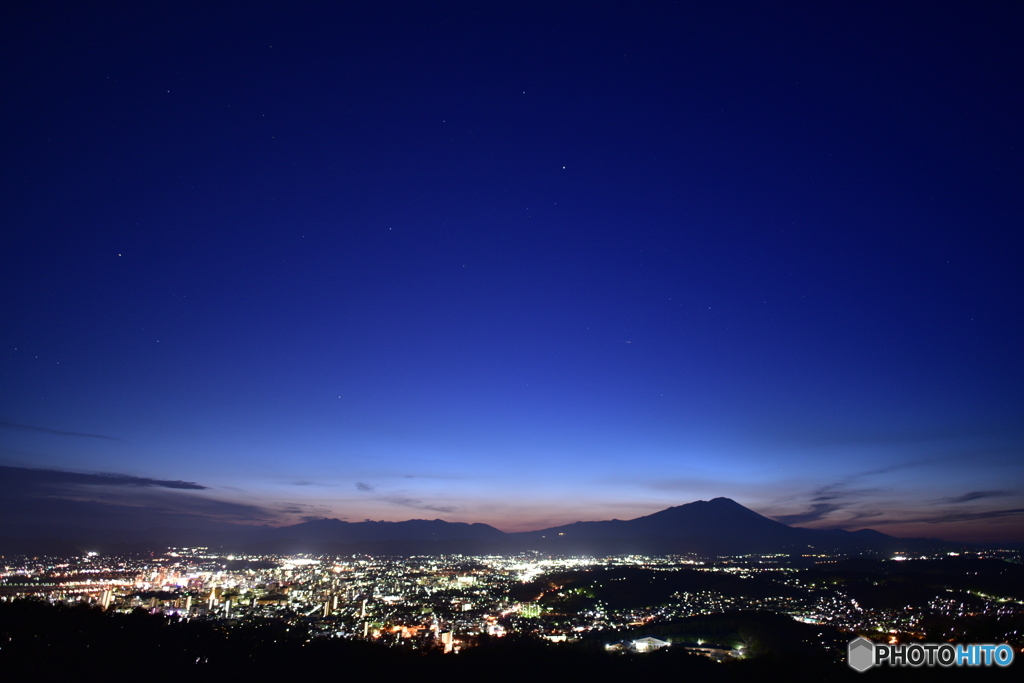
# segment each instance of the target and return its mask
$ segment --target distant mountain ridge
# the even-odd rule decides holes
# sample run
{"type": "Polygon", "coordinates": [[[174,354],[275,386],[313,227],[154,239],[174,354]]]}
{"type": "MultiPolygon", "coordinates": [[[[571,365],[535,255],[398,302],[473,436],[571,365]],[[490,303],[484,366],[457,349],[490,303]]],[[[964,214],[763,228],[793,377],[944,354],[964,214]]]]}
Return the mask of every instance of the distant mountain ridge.
{"type": "Polygon", "coordinates": [[[553,549],[561,545],[567,548],[585,548],[591,545],[606,548],[639,548],[641,552],[654,547],[660,552],[694,552],[702,554],[727,554],[753,552],[782,552],[808,554],[808,551],[881,550],[898,546],[907,542],[868,528],[853,533],[842,530],[815,530],[789,526],[761,515],[728,498],[720,497],[707,501],[698,501],[670,508],[631,520],[613,520],[597,522],[579,522],[547,529],[510,535],[553,549]]]}
{"type": "Polygon", "coordinates": [[[593,522],[582,522],[531,532],[523,532],[518,536],[529,537],[560,535],[582,538],[625,538],[643,536],[660,536],[670,538],[682,538],[703,536],[724,540],[735,540],[748,538],[755,534],[762,538],[777,540],[790,540],[794,528],[760,515],[728,498],[720,497],[707,501],[697,501],[684,505],[671,507],[653,514],[626,521],[616,520],[593,522]]]}
{"type": "Polygon", "coordinates": [[[676,506],[630,520],[584,521],[530,532],[506,533],[486,524],[416,519],[397,522],[372,521],[354,522],[324,518],[276,528],[267,526],[226,528],[211,530],[156,528],[126,531],[67,529],[65,534],[50,526],[43,534],[0,527],[0,551],[20,552],[35,541],[66,547],[72,543],[87,551],[88,544],[134,544],[153,548],[172,546],[209,546],[263,554],[288,554],[292,553],[345,554],[359,553],[398,554],[506,553],[530,550],[563,554],[653,554],[692,553],[711,555],[757,552],[812,553],[818,551],[883,550],[906,546],[911,543],[942,543],[937,541],[898,539],[867,528],[856,532],[815,530],[793,527],[763,516],[730,499],[722,497],[676,506]]]}

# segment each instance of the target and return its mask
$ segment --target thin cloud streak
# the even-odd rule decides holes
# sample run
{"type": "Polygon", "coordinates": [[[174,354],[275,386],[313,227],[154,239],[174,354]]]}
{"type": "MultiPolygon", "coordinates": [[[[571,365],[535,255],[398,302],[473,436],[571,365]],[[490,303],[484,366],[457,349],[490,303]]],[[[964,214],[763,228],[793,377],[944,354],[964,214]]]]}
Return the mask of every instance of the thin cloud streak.
{"type": "MultiPolygon", "coordinates": [[[[429,504],[425,503],[421,500],[413,498],[396,496],[377,496],[376,499],[397,506],[421,510],[428,510],[448,514],[455,512],[458,509],[454,506],[446,506],[429,504]]],[[[357,490],[365,492],[376,492],[377,486],[363,482],[356,482],[355,487],[357,490]]]]}
{"type": "Polygon", "coordinates": [[[990,491],[976,491],[963,494],[963,495],[951,498],[942,499],[942,502],[955,504],[969,502],[982,499],[996,497],[1002,497],[1014,495],[1012,491],[995,490],[990,491]]]}
{"type": "Polygon", "coordinates": [[[807,512],[789,515],[777,516],[773,518],[777,521],[789,525],[796,525],[816,521],[823,518],[832,512],[841,509],[843,506],[832,503],[816,503],[811,505],[811,509],[807,512]]]}
{"type": "Polygon", "coordinates": [[[385,497],[380,500],[400,506],[416,509],[433,511],[443,513],[452,513],[458,509],[453,506],[441,506],[423,503],[423,501],[410,498],[399,498],[385,497]]]}
{"type": "Polygon", "coordinates": [[[1024,515],[1024,507],[1015,509],[995,510],[974,513],[956,512],[949,512],[944,514],[904,519],[880,520],[872,523],[877,525],[932,524],[942,524],[947,523],[996,519],[1020,515],[1024,515]]]}
{"type": "Polygon", "coordinates": [[[0,427],[15,430],[36,432],[64,436],[91,438],[116,441],[123,441],[123,439],[107,435],[66,431],[43,427],[15,423],[5,420],[0,420],[0,427]]]}
{"type": "Polygon", "coordinates": [[[93,486],[121,486],[154,487],[171,489],[204,490],[210,488],[197,483],[178,480],[163,480],[112,473],[84,473],[52,469],[0,466],[0,472],[8,485],[15,484],[22,486],[67,484],[93,486]]]}

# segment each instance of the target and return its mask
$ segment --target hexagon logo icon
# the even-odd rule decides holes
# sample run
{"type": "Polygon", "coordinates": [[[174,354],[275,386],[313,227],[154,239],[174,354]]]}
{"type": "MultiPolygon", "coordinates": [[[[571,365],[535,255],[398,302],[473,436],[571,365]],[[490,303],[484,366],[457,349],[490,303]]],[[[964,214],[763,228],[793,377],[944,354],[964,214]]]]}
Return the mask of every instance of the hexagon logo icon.
{"type": "Polygon", "coordinates": [[[863,637],[858,637],[848,643],[848,665],[860,673],[872,667],[874,663],[874,644],[869,640],[863,637]]]}

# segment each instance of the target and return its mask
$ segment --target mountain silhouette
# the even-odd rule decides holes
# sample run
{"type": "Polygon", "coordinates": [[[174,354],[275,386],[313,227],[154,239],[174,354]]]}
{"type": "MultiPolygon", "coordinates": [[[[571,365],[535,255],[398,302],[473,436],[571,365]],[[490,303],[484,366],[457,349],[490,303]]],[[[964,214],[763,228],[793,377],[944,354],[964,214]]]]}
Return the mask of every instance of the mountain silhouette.
{"type": "Polygon", "coordinates": [[[604,555],[628,553],[652,555],[686,553],[709,555],[774,552],[809,556],[824,552],[861,550],[875,552],[942,546],[942,542],[925,539],[899,539],[868,529],[852,532],[840,530],[815,530],[792,527],[759,514],[730,499],[722,497],[676,506],[630,520],[583,521],[529,532],[506,533],[486,524],[416,519],[398,522],[374,521],[352,522],[324,518],[283,527],[227,525],[215,530],[157,527],[127,531],[66,528],[64,533],[51,526],[37,536],[24,527],[16,533],[0,528],[0,553],[6,545],[25,553],[34,541],[93,549],[94,545],[131,544],[153,551],[171,546],[208,546],[260,554],[316,553],[321,554],[475,554],[520,552],[534,550],[547,553],[604,555]]]}
{"type": "Polygon", "coordinates": [[[698,501],[664,510],[628,521],[616,520],[593,522],[582,522],[517,534],[522,537],[531,538],[556,536],[574,538],[631,538],[649,536],[672,538],[704,537],[727,541],[760,539],[779,542],[796,542],[801,536],[802,531],[765,517],[728,498],[721,497],[706,501],[698,501]]]}

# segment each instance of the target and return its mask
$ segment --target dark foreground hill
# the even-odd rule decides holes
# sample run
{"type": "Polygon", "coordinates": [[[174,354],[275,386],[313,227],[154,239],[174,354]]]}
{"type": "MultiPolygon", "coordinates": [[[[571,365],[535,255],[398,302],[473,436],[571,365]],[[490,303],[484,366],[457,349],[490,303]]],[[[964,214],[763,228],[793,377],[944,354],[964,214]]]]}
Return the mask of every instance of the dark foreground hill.
{"type": "MultiPolygon", "coordinates": [[[[19,680],[57,681],[64,680],[149,681],[301,680],[306,678],[367,676],[377,680],[511,681],[557,679],[568,680],[713,680],[722,682],[760,680],[861,681],[865,677],[834,658],[786,650],[721,664],[676,648],[643,655],[608,653],[599,637],[578,643],[552,644],[528,638],[485,639],[453,656],[436,651],[423,652],[371,642],[311,637],[302,624],[269,621],[227,626],[221,622],[170,619],[138,610],[130,615],[103,612],[86,606],[67,607],[32,601],[0,603],[0,670],[12,674],[20,671],[19,680]]],[[[877,669],[869,672],[873,680],[1018,680],[1019,664],[1005,670],[877,669]]],[[[732,629],[748,628],[740,614],[732,629]]],[[[750,618],[753,629],[760,626],[757,613],[750,618]]]]}

